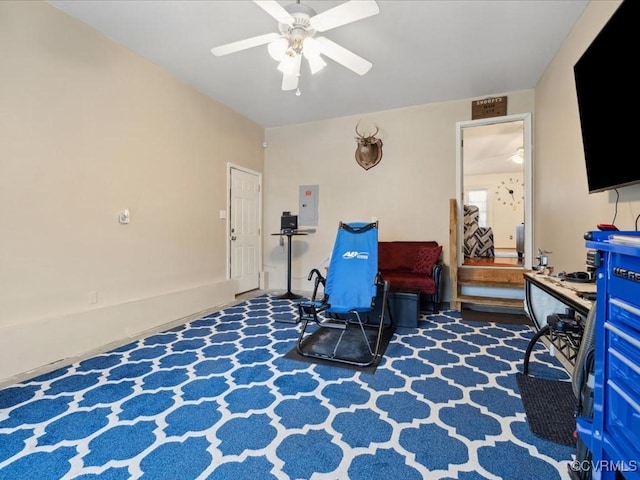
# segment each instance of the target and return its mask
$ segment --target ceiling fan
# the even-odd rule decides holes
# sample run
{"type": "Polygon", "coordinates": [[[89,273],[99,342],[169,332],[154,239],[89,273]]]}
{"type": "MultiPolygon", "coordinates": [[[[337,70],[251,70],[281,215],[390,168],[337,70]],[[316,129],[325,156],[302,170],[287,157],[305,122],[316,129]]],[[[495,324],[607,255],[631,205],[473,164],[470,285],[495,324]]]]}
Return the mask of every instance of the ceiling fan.
{"type": "Polygon", "coordinates": [[[321,55],[329,58],[360,75],[366,74],[372,66],[370,62],[325,37],[314,35],[318,32],[324,32],[368,17],[379,13],[379,8],[375,0],[351,0],[318,14],[311,8],[298,2],[283,7],[276,0],[252,0],[277,21],[279,33],[268,33],[212,48],[211,53],[216,56],[221,56],[258,46],[268,44],[268,51],[272,58],[279,62],[278,69],[283,73],[282,90],[297,90],[303,55],[307,61],[313,75],[327,65],[321,55]]]}
{"type": "Polygon", "coordinates": [[[514,154],[509,157],[509,160],[517,164],[523,164],[524,162],[524,149],[523,147],[519,147],[514,154]]]}
{"type": "Polygon", "coordinates": [[[492,154],[488,158],[503,158],[514,163],[521,164],[524,160],[524,147],[519,147],[515,150],[509,150],[505,152],[492,154]]]}

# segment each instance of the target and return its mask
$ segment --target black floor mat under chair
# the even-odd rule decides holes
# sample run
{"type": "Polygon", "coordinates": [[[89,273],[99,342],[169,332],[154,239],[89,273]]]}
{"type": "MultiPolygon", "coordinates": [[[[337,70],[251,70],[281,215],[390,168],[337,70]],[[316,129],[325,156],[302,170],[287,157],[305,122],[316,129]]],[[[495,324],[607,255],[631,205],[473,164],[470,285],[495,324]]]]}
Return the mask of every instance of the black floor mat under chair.
{"type": "MultiPolygon", "coordinates": [[[[387,328],[383,331],[379,351],[381,357],[370,366],[359,366],[348,363],[340,363],[313,357],[307,357],[298,353],[296,347],[286,354],[285,358],[311,363],[331,365],[369,373],[374,373],[381,360],[394,333],[394,328],[387,328]]],[[[357,324],[349,324],[344,332],[344,336],[337,354],[357,363],[365,363],[371,355],[365,344],[358,339],[362,334],[357,324]]],[[[301,350],[310,349],[316,352],[324,352],[329,358],[336,343],[336,336],[342,334],[343,330],[318,329],[306,339],[301,350]]],[[[376,331],[366,330],[368,341],[373,350],[376,339],[376,331]]]]}

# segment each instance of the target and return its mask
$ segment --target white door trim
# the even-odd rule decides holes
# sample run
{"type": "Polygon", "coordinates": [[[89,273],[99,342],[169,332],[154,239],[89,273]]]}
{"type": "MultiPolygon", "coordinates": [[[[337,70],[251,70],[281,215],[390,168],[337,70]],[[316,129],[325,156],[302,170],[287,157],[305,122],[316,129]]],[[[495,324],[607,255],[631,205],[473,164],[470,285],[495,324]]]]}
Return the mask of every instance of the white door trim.
{"type": "MultiPolygon", "coordinates": [[[[522,121],[524,128],[523,132],[525,200],[524,210],[525,238],[525,269],[531,269],[533,253],[533,231],[535,227],[533,220],[533,170],[532,117],[531,112],[475,120],[456,122],[456,195],[458,214],[458,240],[463,238],[463,208],[462,201],[464,192],[463,179],[464,175],[463,160],[462,130],[466,127],[471,127],[484,125],[517,121],[522,121]]],[[[464,258],[462,251],[462,242],[458,241],[458,262],[460,267],[464,258]]]]}

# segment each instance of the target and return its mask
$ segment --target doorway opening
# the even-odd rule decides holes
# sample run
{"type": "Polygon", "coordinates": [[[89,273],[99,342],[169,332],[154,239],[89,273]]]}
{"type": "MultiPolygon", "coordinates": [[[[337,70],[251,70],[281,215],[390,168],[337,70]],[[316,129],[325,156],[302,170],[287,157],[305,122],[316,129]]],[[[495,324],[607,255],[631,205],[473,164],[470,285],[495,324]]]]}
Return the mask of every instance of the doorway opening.
{"type": "Polygon", "coordinates": [[[530,268],[532,259],[532,199],[531,122],[529,113],[457,123],[458,150],[457,159],[458,239],[458,266],[481,266],[530,268]]]}

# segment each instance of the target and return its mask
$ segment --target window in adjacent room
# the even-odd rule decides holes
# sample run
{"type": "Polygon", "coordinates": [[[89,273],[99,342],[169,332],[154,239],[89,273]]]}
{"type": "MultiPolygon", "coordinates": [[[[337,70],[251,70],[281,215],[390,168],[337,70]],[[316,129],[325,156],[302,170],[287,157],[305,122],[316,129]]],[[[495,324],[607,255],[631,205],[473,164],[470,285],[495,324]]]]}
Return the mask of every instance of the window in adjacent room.
{"type": "Polygon", "coordinates": [[[478,189],[470,189],[467,191],[468,199],[468,204],[478,207],[479,211],[479,227],[487,227],[487,219],[488,197],[488,189],[484,188],[478,189]]]}

